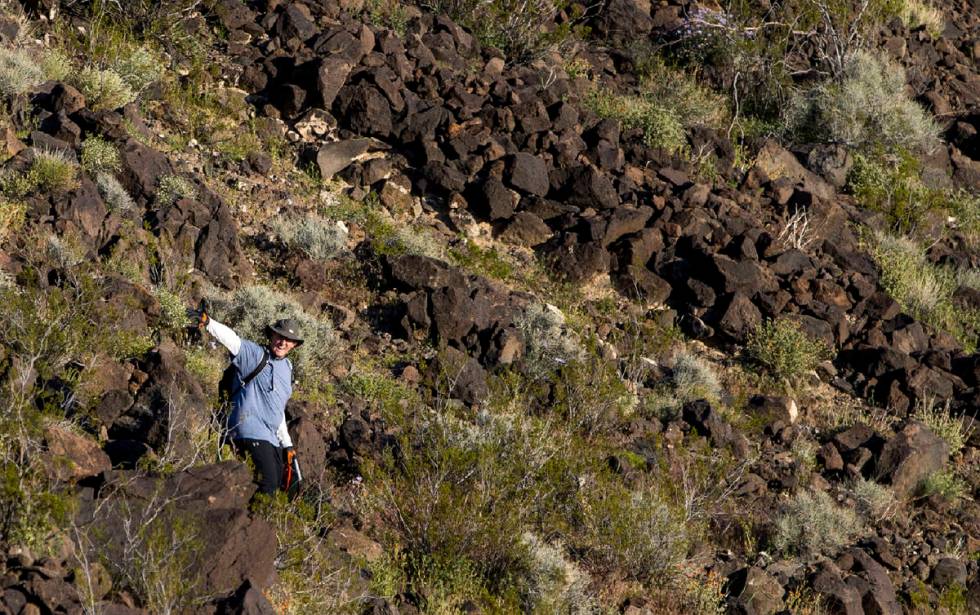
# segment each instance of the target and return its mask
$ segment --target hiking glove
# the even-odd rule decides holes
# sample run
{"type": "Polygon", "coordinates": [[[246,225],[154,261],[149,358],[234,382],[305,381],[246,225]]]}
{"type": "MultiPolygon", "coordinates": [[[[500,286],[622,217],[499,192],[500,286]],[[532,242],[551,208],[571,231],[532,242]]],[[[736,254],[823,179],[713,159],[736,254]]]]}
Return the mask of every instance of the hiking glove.
{"type": "Polygon", "coordinates": [[[210,318],[209,317],[210,306],[206,300],[203,298],[197,308],[187,308],[186,313],[188,318],[192,320],[192,325],[201,328],[206,327],[210,318]]]}

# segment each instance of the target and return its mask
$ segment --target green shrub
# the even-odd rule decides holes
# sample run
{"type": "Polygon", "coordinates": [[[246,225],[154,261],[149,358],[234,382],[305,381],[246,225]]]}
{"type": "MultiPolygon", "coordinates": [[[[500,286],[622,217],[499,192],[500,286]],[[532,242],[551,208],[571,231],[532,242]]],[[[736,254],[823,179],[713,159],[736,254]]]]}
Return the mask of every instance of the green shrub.
{"type": "MultiPolygon", "coordinates": [[[[506,595],[528,565],[528,548],[521,538],[524,525],[541,504],[540,475],[555,453],[556,443],[539,428],[521,417],[486,413],[473,422],[458,419],[447,413],[433,413],[421,408],[423,415],[404,425],[396,449],[387,451],[381,460],[364,468],[369,510],[379,515],[392,533],[383,539],[392,552],[396,545],[404,554],[405,571],[409,584],[420,589],[428,584],[426,600],[433,600],[433,586],[424,576],[449,564],[451,570],[475,573],[478,582],[467,584],[471,593],[484,586],[496,595],[506,595]]],[[[480,594],[462,597],[482,601],[480,594]]]]}
{"type": "Polygon", "coordinates": [[[293,318],[297,320],[305,343],[291,352],[290,356],[299,378],[308,379],[312,385],[326,372],[330,363],[336,359],[337,339],[332,327],[329,323],[306,312],[300,304],[289,296],[265,286],[253,285],[242,287],[225,297],[217,296],[213,301],[216,318],[234,328],[241,337],[263,344],[266,338],[265,330],[268,325],[281,318],[293,318]]]}
{"type": "Polygon", "coordinates": [[[691,536],[682,508],[676,507],[654,487],[645,487],[632,491],[611,478],[599,479],[582,493],[582,532],[574,537],[575,547],[583,550],[585,559],[600,569],[609,571],[616,570],[631,578],[643,581],[654,579],[661,581],[671,578],[686,556],[691,536]]]}
{"type": "Polygon", "coordinates": [[[799,493],[790,500],[776,520],[773,544],[776,550],[788,554],[793,553],[809,558],[834,555],[855,535],[863,530],[862,522],[854,511],[838,506],[828,493],[818,491],[807,491],[799,493]]]}
{"type": "Polygon", "coordinates": [[[584,104],[600,117],[618,120],[627,129],[640,129],[643,133],[645,142],[648,146],[664,150],[670,153],[679,153],[687,147],[686,131],[680,116],[673,110],[660,102],[635,96],[621,95],[602,89],[594,89],[587,95],[584,104]]]}
{"type": "Polygon", "coordinates": [[[113,172],[119,170],[121,163],[119,152],[115,145],[100,137],[90,137],[81,144],[81,165],[84,170],[93,174],[101,172],[113,172]]]}
{"type": "Polygon", "coordinates": [[[4,240],[8,234],[18,231],[22,228],[26,217],[27,208],[25,202],[14,199],[10,199],[0,196],[0,241],[4,240]]]}
{"type": "Polygon", "coordinates": [[[69,191],[78,186],[78,165],[69,154],[61,150],[52,150],[40,149],[34,151],[34,157],[27,171],[19,174],[9,170],[0,177],[0,190],[7,196],[14,199],[19,199],[40,191],[59,193],[69,191]]]}
{"type": "Polygon", "coordinates": [[[35,60],[33,55],[26,50],[0,47],[0,94],[7,96],[23,93],[45,80],[45,73],[35,60]]]}
{"type": "Polygon", "coordinates": [[[290,503],[282,493],[273,498],[260,498],[255,505],[255,510],[273,526],[277,539],[277,549],[275,561],[278,580],[268,591],[269,598],[276,607],[276,612],[286,615],[299,615],[307,613],[336,613],[355,612],[359,596],[351,591],[358,572],[357,566],[340,562],[330,554],[327,534],[336,521],[336,515],[323,493],[317,487],[305,491],[301,497],[290,503]]]}
{"type": "MultiPolygon", "coordinates": [[[[503,51],[510,61],[525,61],[535,58],[548,49],[560,44],[580,30],[573,27],[571,23],[557,24],[556,19],[567,5],[555,0],[494,0],[487,2],[476,0],[430,0],[427,4],[435,13],[445,13],[462,25],[471,29],[483,45],[495,47],[503,51]]],[[[572,17],[582,17],[573,12],[572,17]]]]}
{"type": "Polygon", "coordinates": [[[863,478],[859,478],[851,482],[848,488],[856,503],[856,509],[868,523],[875,524],[894,515],[896,511],[897,503],[894,493],[891,488],[863,478]]]}
{"type": "Polygon", "coordinates": [[[918,494],[922,497],[929,497],[936,495],[945,500],[955,502],[969,493],[970,488],[966,481],[958,476],[951,470],[940,470],[928,476],[918,487],[918,494]]]}
{"type": "Polygon", "coordinates": [[[935,434],[947,443],[951,455],[957,454],[966,444],[969,434],[961,418],[953,415],[951,411],[951,402],[947,399],[944,404],[934,399],[926,398],[917,401],[913,417],[924,424],[935,434]]]}
{"type": "Polygon", "coordinates": [[[168,331],[175,332],[183,330],[187,324],[186,309],[185,303],[179,295],[168,290],[162,287],[158,287],[154,294],[160,305],[160,317],[158,323],[160,328],[168,331]]]}
{"type": "Polygon", "coordinates": [[[533,534],[526,532],[523,538],[528,547],[530,561],[529,578],[531,590],[529,598],[535,613],[563,613],[569,615],[591,615],[598,610],[597,600],[590,591],[592,580],[589,574],[567,557],[561,544],[553,545],[545,542],[533,534]]]}
{"type": "Polygon", "coordinates": [[[931,117],[906,94],[904,70],[899,65],[878,59],[869,52],[859,51],[849,57],[840,81],[819,86],[796,96],[787,109],[787,124],[791,133],[799,140],[842,143],[855,147],[867,148],[880,144],[887,148],[900,147],[919,153],[931,153],[939,144],[939,127],[931,117]]]}
{"type": "Polygon", "coordinates": [[[300,251],[311,259],[324,261],[332,259],[345,250],[348,233],[347,227],[341,222],[331,222],[312,213],[302,217],[284,218],[276,218],[271,225],[273,233],[277,235],[287,247],[300,251]]]}
{"type": "Polygon", "coordinates": [[[60,81],[64,81],[68,79],[74,69],[70,59],[59,49],[52,48],[44,50],[41,54],[39,63],[42,71],[47,80],[60,81]]]}
{"type": "Polygon", "coordinates": [[[881,271],[881,282],[886,291],[910,314],[952,335],[969,351],[976,348],[980,326],[980,313],[977,309],[956,304],[952,299],[957,286],[955,271],[932,264],[926,256],[924,248],[911,238],[878,232],[871,237],[871,252],[881,271]]]}
{"type": "Polygon", "coordinates": [[[193,183],[186,178],[176,175],[168,174],[160,178],[156,198],[158,203],[164,205],[171,205],[182,199],[192,199],[196,198],[197,190],[193,183]]]}
{"type": "Polygon", "coordinates": [[[567,327],[564,316],[558,308],[552,305],[534,302],[528,305],[520,315],[515,318],[514,324],[521,333],[524,342],[523,373],[533,379],[547,377],[562,366],[583,358],[584,352],[574,333],[567,327]]]}
{"type": "Polygon", "coordinates": [[[108,111],[115,110],[128,104],[136,99],[137,95],[118,73],[111,69],[103,69],[87,66],[80,71],[74,78],[74,83],[86,98],[87,106],[94,111],[108,111]]]}
{"type": "Polygon", "coordinates": [[[113,63],[112,68],[136,95],[142,93],[148,86],[162,78],[166,67],[156,53],[144,46],[141,46],[121,55],[113,63]]]}
{"type": "Polygon", "coordinates": [[[925,0],[903,0],[903,5],[900,15],[904,23],[911,29],[922,28],[932,39],[939,39],[944,32],[945,26],[942,10],[925,0]]]}
{"type": "Polygon", "coordinates": [[[514,273],[514,268],[495,247],[482,248],[474,242],[463,237],[459,242],[449,250],[448,257],[451,262],[476,274],[499,280],[509,280],[514,273]]]}
{"type": "Polygon", "coordinates": [[[136,209],[136,204],[132,198],[115,176],[104,172],[99,172],[96,177],[96,183],[99,191],[106,203],[110,211],[114,212],[125,213],[136,209]]]}
{"type": "Polygon", "coordinates": [[[785,318],[767,320],[759,326],[749,338],[746,348],[746,352],[750,360],[778,379],[792,382],[814,369],[819,362],[829,355],[829,351],[823,343],[810,337],[800,329],[799,324],[785,318]]]}
{"type": "Polygon", "coordinates": [[[683,402],[701,399],[706,399],[710,401],[719,401],[721,394],[721,386],[717,376],[713,369],[704,359],[685,351],[676,356],[673,372],[673,381],[677,397],[683,402]]]}

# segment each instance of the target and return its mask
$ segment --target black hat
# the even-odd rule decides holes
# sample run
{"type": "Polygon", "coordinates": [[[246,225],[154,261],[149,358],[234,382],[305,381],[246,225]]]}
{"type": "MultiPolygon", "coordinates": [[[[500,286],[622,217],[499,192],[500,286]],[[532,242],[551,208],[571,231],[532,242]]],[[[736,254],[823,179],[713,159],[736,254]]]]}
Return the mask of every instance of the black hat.
{"type": "Polygon", "coordinates": [[[291,318],[277,320],[277,321],[271,325],[267,326],[266,334],[276,333],[287,340],[295,341],[298,346],[303,344],[303,340],[300,334],[299,326],[296,320],[291,318]]]}

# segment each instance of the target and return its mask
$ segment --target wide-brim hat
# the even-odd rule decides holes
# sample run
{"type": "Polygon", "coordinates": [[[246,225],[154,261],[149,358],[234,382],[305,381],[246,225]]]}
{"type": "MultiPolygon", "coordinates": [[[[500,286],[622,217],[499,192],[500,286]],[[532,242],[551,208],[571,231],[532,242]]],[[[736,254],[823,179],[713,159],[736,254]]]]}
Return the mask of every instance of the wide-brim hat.
{"type": "Polygon", "coordinates": [[[289,318],[277,320],[275,323],[267,326],[266,331],[267,334],[275,333],[286,339],[296,342],[297,346],[302,345],[304,340],[302,339],[298,322],[294,319],[289,318]]]}

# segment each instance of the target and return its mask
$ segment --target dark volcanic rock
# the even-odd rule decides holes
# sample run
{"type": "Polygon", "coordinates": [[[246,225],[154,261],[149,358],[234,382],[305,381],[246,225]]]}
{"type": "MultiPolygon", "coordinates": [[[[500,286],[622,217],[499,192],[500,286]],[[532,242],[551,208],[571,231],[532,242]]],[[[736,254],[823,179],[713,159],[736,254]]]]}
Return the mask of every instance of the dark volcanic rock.
{"type": "Polygon", "coordinates": [[[515,155],[508,161],[508,182],[515,188],[531,194],[543,197],[547,194],[549,187],[548,167],[546,163],[538,157],[523,152],[515,155]]]}
{"type": "Polygon", "coordinates": [[[729,594],[734,597],[734,612],[746,615],[772,615],[782,609],[784,589],[777,580],[762,570],[754,566],[737,571],[729,576],[729,594]]]}
{"type": "Polygon", "coordinates": [[[927,476],[943,468],[949,457],[949,447],[945,442],[933,433],[923,424],[917,421],[912,421],[890,440],[885,445],[878,460],[876,471],[880,477],[891,484],[898,495],[903,496],[910,495],[927,476]]]}

